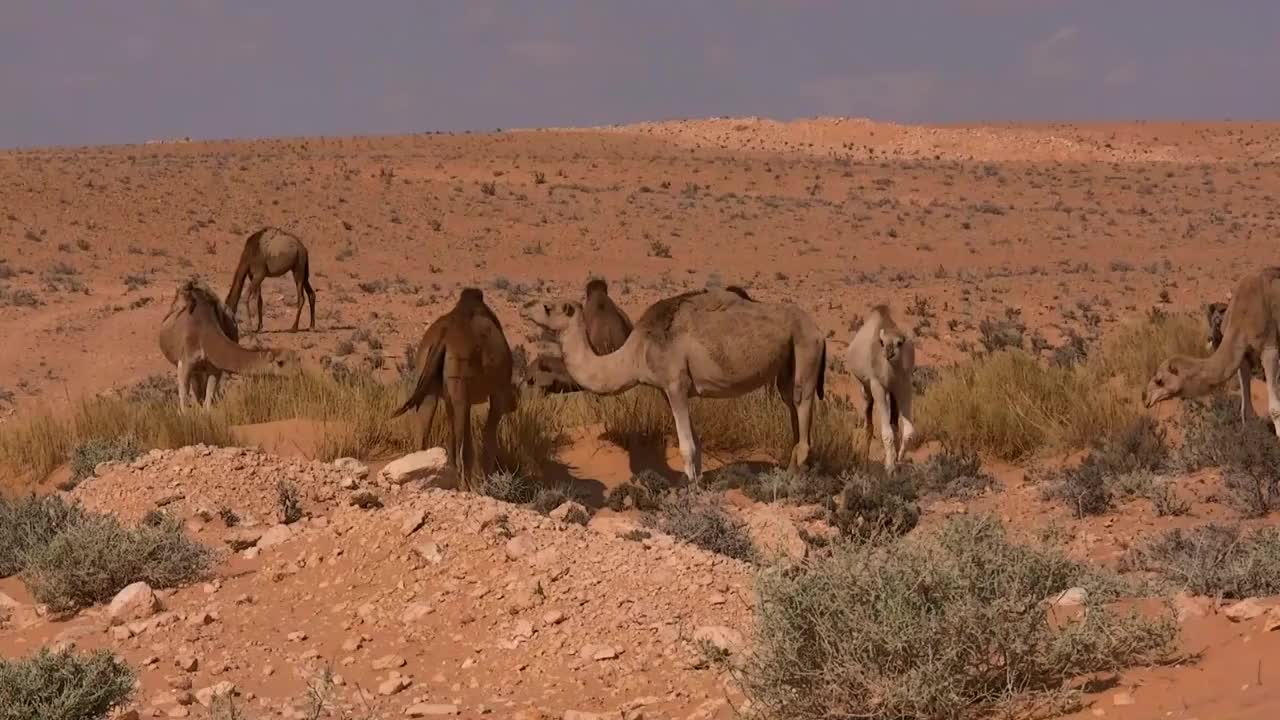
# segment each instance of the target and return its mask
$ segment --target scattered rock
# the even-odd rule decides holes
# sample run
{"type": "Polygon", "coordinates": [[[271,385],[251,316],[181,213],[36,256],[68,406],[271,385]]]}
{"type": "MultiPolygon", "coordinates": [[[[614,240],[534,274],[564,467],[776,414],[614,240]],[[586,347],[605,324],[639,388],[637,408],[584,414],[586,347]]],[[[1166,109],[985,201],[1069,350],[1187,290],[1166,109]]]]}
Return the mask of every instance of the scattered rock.
{"type": "Polygon", "coordinates": [[[383,481],[395,485],[401,485],[416,480],[426,480],[431,485],[439,487],[451,487],[446,451],[442,446],[409,454],[389,463],[380,470],[379,476],[383,481]]]}
{"type": "Polygon", "coordinates": [[[741,633],[731,628],[723,626],[704,626],[696,628],[691,638],[698,643],[705,643],[727,654],[731,655],[740,652],[744,645],[744,639],[741,633]]]}
{"type": "Polygon", "coordinates": [[[515,560],[531,554],[535,551],[536,547],[532,538],[527,535],[518,535],[508,540],[504,547],[505,553],[508,559],[515,560]]]}
{"type": "Polygon", "coordinates": [[[417,623],[435,611],[430,605],[419,602],[415,602],[408,605],[401,616],[401,622],[405,624],[412,624],[417,623]]]}
{"type": "Polygon", "coordinates": [[[349,499],[349,503],[353,506],[368,510],[382,508],[383,504],[380,498],[374,492],[365,490],[353,493],[349,499]]]}
{"type": "Polygon", "coordinates": [[[1247,598],[1225,608],[1223,613],[1228,619],[1234,622],[1240,622],[1254,619],[1267,612],[1268,606],[1260,601],[1256,598],[1247,598]]]}
{"type": "Polygon", "coordinates": [[[387,655],[373,661],[371,666],[373,670],[377,671],[393,669],[402,667],[406,665],[406,660],[402,656],[396,655],[387,655]]]}
{"type": "Polygon", "coordinates": [[[1128,692],[1119,692],[1112,696],[1113,704],[1117,706],[1125,706],[1134,705],[1136,701],[1132,694],[1128,692]]]}
{"type": "Polygon", "coordinates": [[[360,480],[367,478],[369,471],[368,466],[355,458],[347,457],[343,457],[333,461],[334,466],[350,477],[360,480]]]}
{"type": "Polygon", "coordinates": [[[136,582],[127,586],[116,594],[108,607],[107,612],[112,624],[121,624],[136,620],[144,620],[154,615],[159,610],[159,602],[150,586],[144,582],[136,582]]]}
{"type": "Polygon", "coordinates": [[[378,694],[384,696],[390,696],[398,693],[407,688],[412,684],[409,678],[402,676],[397,673],[393,673],[391,677],[381,683],[378,687],[378,694]]]}
{"type": "Polygon", "coordinates": [[[264,549],[285,543],[292,538],[293,532],[289,526],[282,524],[276,524],[263,533],[257,543],[258,548],[264,549]]]}
{"type": "Polygon", "coordinates": [[[426,542],[417,544],[413,548],[414,552],[431,564],[438,564],[442,562],[443,558],[442,553],[438,545],[434,542],[426,542]]]}
{"type": "Polygon", "coordinates": [[[1088,600],[1088,593],[1086,589],[1082,587],[1072,587],[1051,598],[1049,604],[1059,607],[1070,607],[1082,605],[1088,600]]]}
{"type": "Polygon", "coordinates": [[[425,524],[426,520],[426,511],[419,509],[407,511],[402,521],[400,529],[402,535],[407,537],[415,532],[425,524]]]}
{"type": "Polygon", "coordinates": [[[419,703],[406,708],[405,713],[406,716],[415,718],[424,717],[432,717],[458,715],[459,711],[458,706],[451,704],[431,704],[419,703]]]}
{"type": "Polygon", "coordinates": [[[589,514],[585,507],[574,501],[567,501],[549,512],[548,516],[553,519],[562,522],[586,525],[590,519],[589,514]]]}
{"type": "Polygon", "coordinates": [[[1280,628],[1280,607],[1269,607],[1264,617],[1263,631],[1267,632],[1273,632],[1280,628]]]}
{"type": "Polygon", "coordinates": [[[177,667],[186,672],[195,672],[199,666],[199,661],[194,655],[186,654],[181,654],[174,660],[177,667]]]}

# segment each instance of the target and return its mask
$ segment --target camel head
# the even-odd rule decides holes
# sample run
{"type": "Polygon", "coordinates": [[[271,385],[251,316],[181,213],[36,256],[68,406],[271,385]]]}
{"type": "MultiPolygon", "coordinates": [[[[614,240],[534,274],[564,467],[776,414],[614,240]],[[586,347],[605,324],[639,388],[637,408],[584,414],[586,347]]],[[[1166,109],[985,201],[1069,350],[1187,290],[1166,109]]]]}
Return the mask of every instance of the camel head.
{"type": "Polygon", "coordinates": [[[1188,359],[1174,356],[1164,361],[1158,368],[1152,377],[1143,393],[1144,404],[1148,409],[1161,402],[1169,399],[1199,394],[1194,392],[1188,392],[1191,374],[1188,359]]]}
{"type": "Polygon", "coordinates": [[[300,357],[296,351],[291,349],[273,349],[267,351],[267,362],[262,369],[263,374],[278,375],[288,375],[300,372],[302,368],[300,357]]]}
{"type": "Polygon", "coordinates": [[[888,328],[880,328],[878,335],[878,340],[880,345],[883,349],[887,360],[891,362],[895,361],[900,353],[907,339],[905,335],[896,329],[888,328]]]}
{"type": "Polygon", "coordinates": [[[524,305],[520,314],[526,319],[541,327],[549,330],[558,336],[571,326],[572,322],[582,322],[582,307],[580,303],[571,300],[557,299],[559,300],[532,301],[524,305]]]}
{"type": "Polygon", "coordinates": [[[1207,346],[1210,351],[1216,350],[1223,338],[1222,327],[1228,304],[1215,302],[1207,304],[1204,309],[1205,309],[1209,329],[1207,337],[1207,346]]]}

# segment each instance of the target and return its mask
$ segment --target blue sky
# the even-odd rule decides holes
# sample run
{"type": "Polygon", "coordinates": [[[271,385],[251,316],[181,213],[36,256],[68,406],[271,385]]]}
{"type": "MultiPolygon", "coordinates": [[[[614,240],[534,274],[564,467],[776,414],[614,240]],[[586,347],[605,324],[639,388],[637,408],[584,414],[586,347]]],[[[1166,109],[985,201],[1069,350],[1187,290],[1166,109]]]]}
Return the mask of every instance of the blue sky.
{"type": "Polygon", "coordinates": [[[252,2],[240,0],[6,0],[0,7],[0,147],[134,142],[163,137],[209,138],[380,133],[594,124],[716,115],[761,115],[782,119],[820,115],[847,115],[920,123],[1063,120],[1280,119],[1280,3],[1273,0],[747,0],[283,0],[252,2]]]}

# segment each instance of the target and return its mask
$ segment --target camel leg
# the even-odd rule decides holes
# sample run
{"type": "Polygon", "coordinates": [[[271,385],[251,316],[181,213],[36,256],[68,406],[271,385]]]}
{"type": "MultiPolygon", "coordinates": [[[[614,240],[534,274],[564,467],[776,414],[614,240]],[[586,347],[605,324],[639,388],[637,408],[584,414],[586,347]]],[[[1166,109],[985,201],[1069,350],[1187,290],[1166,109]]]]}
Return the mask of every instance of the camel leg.
{"type": "Polygon", "coordinates": [[[300,273],[295,270],[293,274],[296,292],[296,305],[295,318],[290,332],[297,332],[304,302],[304,296],[303,285],[300,273]]]}
{"type": "Polygon", "coordinates": [[[777,378],[777,387],[781,398],[787,408],[790,422],[792,445],[790,449],[788,470],[796,470],[796,451],[801,438],[800,431],[800,422],[798,410],[795,400],[793,380],[789,372],[785,371],[777,378]]]}
{"type": "Polygon", "coordinates": [[[873,410],[875,405],[871,391],[870,383],[863,382],[862,385],[862,394],[864,402],[864,431],[862,451],[861,454],[867,463],[871,463],[870,454],[870,446],[874,431],[873,414],[873,410]]]}
{"type": "Polygon", "coordinates": [[[499,422],[505,411],[505,407],[495,398],[491,398],[489,407],[483,431],[482,460],[482,468],[486,477],[496,471],[497,467],[496,453],[497,449],[497,434],[499,422]]]}
{"type": "Polygon", "coordinates": [[[1277,384],[1280,380],[1280,348],[1273,346],[1264,349],[1261,353],[1261,361],[1266,382],[1268,397],[1268,412],[1273,425],[1273,429],[1280,437],[1280,388],[1277,384]]]}
{"type": "Polygon", "coordinates": [[[474,461],[474,450],[470,427],[470,406],[467,394],[466,380],[461,379],[448,379],[445,384],[449,397],[449,405],[453,411],[451,416],[453,435],[451,441],[457,453],[455,463],[458,470],[461,486],[467,490],[471,490],[470,476],[474,461]]]}
{"type": "Polygon", "coordinates": [[[263,300],[261,287],[266,275],[253,277],[251,281],[250,292],[250,305],[256,303],[256,308],[257,316],[255,332],[261,332],[263,324],[263,300]]]}
{"type": "Polygon", "coordinates": [[[204,400],[204,407],[209,410],[212,406],[217,389],[218,377],[216,373],[211,372],[205,375],[204,400]]]}
{"type": "Polygon", "coordinates": [[[184,361],[179,360],[177,364],[177,382],[178,396],[180,411],[186,412],[187,394],[191,380],[192,371],[190,365],[184,361]]]}
{"type": "Polygon", "coordinates": [[[900,443],[897,458],[900,463],[904,458],[916,433],[912,419],[912,408],[913,396],[908,380],[902,384],[909,386],[902,389],[896,396],[899,414],[900,443]]]}
{"type": "Polygon", "coordinates": [[[701,450],[691,424],[688,396],[683,389],[670,390],[666,393],[676,426],[679,445],[684,462],[685,472],[691,483],[696,484],[700,483],[701,477],[701,450]]]}
{"type": "Polygon", "coordinates": [[[873,402],[879,406],[879,413],[881,438],[884,449],[884,465],[887,472],[894,472],[896,460],[895,434],[891,416],[891,410],[889,404],[888,391],[877,383],[871,383],[873,402]]]}
{"type": "MultiPolygon", "coordinates": [[[[1238,378],[1241,396],[1241,418],[1244,425],[1256,417],[1251,398],[1251,386],[1252,364],[1247,356],[1242,362],[1238,370],[1238,378]]],[[[1264,374],[1266,370],[1266,363],[1263,359],[1264,374]]]]}
{"type": "Polygon", "coordinates": [[[429,392],[424,399],[422,405],[419,406],[414,415],[418,439],[418,450],[424,450],[429,449],[429,438],[437,408],[439,404],[439,396],[429,392]]]}
{"type": "Polygon", "coordinates": [[[309,308],[310,322],[308,330],[313,330],[315,326],[315,293],[308,279],[305,275],[302,282],[302,287],[307,296],[309,308]]]}
{"type": "Polygon", "coordinates": [[[795,404],[795,408],[792,412],[793,416],[798,418],[798,423],[795,430],[796,434],[796,443],[793,449],[790,465],[790,470],[806,471],[808,466],[808,458],[810,450],[810,435],[812,415],[816,395],[814,390],[810,390],[795,404]]]}

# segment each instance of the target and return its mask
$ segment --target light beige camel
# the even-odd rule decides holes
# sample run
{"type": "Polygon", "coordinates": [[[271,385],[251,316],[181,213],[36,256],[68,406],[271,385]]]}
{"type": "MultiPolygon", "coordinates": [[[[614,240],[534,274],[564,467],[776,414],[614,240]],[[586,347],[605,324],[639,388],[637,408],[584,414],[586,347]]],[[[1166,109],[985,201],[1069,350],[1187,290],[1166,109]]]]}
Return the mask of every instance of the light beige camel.
{"type": "Polygon", "coordinates": [[[861,384],[864,404],[865,427],[863,456],[870,460],[870,444],[874,428],[873,409],[879,409],[879,427],[884,448],[884,467],[891,473],[904,456],[915,434],[912,418],[914,355],[914,341],[898,328],[886,305],[875,305],[854,335],[846,351],[846,365],[861,384]]]}
{"type": "Polygon", "coordinates": [[[176,369],[180,409],[186,410],[189,395],[196,405],[203,390],[205,408],[211,407],[223,374],[287,374],[300,370],[300,361],[295,351],[278,349],[245,349],[237,343],[238,333],[233,316],[205,284],[195,278],[181,284],[176,290],[169,310],[162,321],[158,339],[162,353],[176,369]]]}
{"type": "Polygon", "coordinates": [[[602,279],[592,279],[587,283],[584,294],[583,309],[587,330],[588,342],[595,355],[607,355],[622,347],[633,328],[633,324],[625,312],[615,304],[609,295],[606,281],[602,279]]]}
{"type": "Polygon", "coordinates": [[[557,334],[570,377],[585,389],[596,394],[616,394],[642,383],[665,391],[672,412],[687,476],[695,484],[701,480],[701,446],[690,422],[689,398],[695,396],[718,398],[738,397],[773,380],[789,410],[793,440],[789,468],[806,468],[810,445],[810,428],[814,399],[824,397],[825,345],[822,333],[809,315],[795,305],[753,302],[729,290],[706,290],[686,293],[655,302],[642,314],[624,345],[613,353],[599,357],[590,350],[582,305],[569,299],[527,303],[521,311],[526,319],[557,334]]]}
{"type": "Polygon", "coordinates": [[[1236,374],[1241,390],[1241,416],[1244,423],[1255,417],[1250,394],[1251,364],[1261,362],[1268,393],[1269,415],[1280,435],[1280,388],[1277,384],[1280,377],[1280,267],[1269,267],[1244,276],[1237,283],[1222,320],[1222,339],[1208,358],[1173,356],[1160,365],[1144,390],[1144,403],[1149,408],[1160,402],[1173,398],[1191,398],[1206,395],[1236,374]]]}
{"type": "Polygon", "coordinates": [[[246,313],[247,318],[256,302],[257,317],[256,332],[261,332],[263,319],[262,282],[269,277],[279,277],[291,271],[297,292],[295,318],[290,331],[297,332],[305,296],[310,308],[310,330],[315,328],[315,293],[309,281],[309,254],[300,238],[284,230],[268,226],[253,233],[246,239],[226,301],[233,316],[237,313],[239,301],[246,279],[249,283],[246,313]]]}
{"type": "Polygon", "coordinates": [[[563,357],[559,352],[552,354],[540,354],[530,363],[525,381],[530,386],[544,393],[563,393],[578,392],[584,389],[568,374],[563,357]]]}
{"type": "Polygon", "coordinates": [[[476,288],[464,288],[455,306],[429,326],[419,344],[415,357],[415,367],[419,376],[412,394],[390,417],[397,417],[411,408],[416,408],[420,448],[425,449],[440,395],[444,395],[451,433],[448,453],[456,468],[463,488],[470,489],[469,477],[475,460],[470,422],[471,406],[489,401],[489,409],[483,432],[482,463],[486,475],[496,469],[497,430],[502,415],[516,410],[518,400],[516,388],[512,381],[512,354],[500,322],[484,301],[482,291],[476,288]]]}

